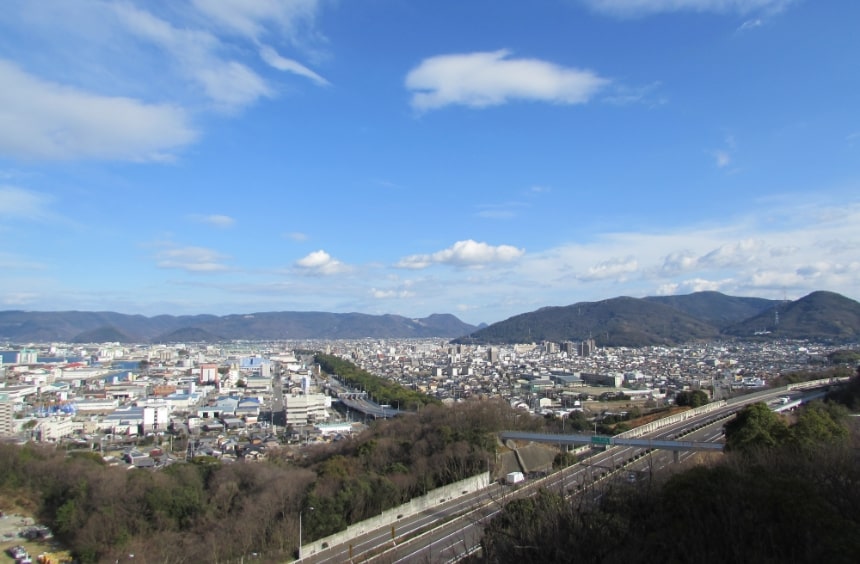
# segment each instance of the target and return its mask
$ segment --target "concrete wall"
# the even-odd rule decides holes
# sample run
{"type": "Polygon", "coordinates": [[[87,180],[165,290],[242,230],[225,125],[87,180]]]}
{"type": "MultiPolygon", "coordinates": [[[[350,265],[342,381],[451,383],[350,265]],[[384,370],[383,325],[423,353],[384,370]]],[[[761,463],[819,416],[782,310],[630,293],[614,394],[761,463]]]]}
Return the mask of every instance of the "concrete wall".
{"type": "Polygon", "coordinates": [[[399,507],[388,510],[377,516],[355,524],[342,531],[330,536],[302,545],[303,556],[307,557],[321,551],[330,546],[334,546],[348,541],[357,536],[395,523],[400,519],[417,514],[462,496],[487,488],[490,483],[489,473],[483,473],[453,484],[436,489],[423,496],[413,499],[399,507]]]}
{"type": "Polygon", "coordinates": [[[712,411],[725,406],[726,401],[718,401],[657,420],[647,424],[616,435],[623,438],[635,438],[669,425],[712,411]]]}

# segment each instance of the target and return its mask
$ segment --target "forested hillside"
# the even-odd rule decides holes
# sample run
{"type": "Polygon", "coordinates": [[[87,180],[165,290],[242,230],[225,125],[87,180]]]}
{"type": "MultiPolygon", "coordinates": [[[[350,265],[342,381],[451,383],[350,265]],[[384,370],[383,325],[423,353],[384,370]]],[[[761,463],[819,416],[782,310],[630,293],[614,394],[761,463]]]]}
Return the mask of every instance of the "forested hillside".
{"type": "Polygon", "coordinates": [[[416,414],[374,424],[369,431],[356,438],[305,449],[299,457],[286,450],[269,452],[269,460],[253,463],[220,464],[215,458],[199,457],[192,463],[176,463],[157,473],[106,466],[97,453],[70,456],[52,446],[0,444],[0,511],[16,507],[30,510],[85,562],[113,562],[118,556],[134,553],[137,561],[166,563],[231,562],[256,552],[269,562],[292,560],[298,543],[298,514],[304,510],[304,540],[323,537],[435,488],[485,471],[495,444],[495,433],[518,422],[523,429],[540,427],[542,420],[516,419],[512,409],[503,401],[486,401],[445,407],[429,404],[416,414]]]}

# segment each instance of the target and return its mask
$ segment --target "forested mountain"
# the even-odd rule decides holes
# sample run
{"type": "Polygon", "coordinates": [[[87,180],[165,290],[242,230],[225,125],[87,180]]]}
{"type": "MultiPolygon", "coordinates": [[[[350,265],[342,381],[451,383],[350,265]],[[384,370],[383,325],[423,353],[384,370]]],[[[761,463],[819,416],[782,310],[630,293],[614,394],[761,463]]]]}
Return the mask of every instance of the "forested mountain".
{"type": "Polygon", "coordinates": [[[645,300],[668,305],[703,321],[707,322],[720,328],[743,321],[770,309],[781,302],[762,298],[748,297],[735,297],[712,291],[704,291],[683,295],[645,297],[645,300]]]}
{"type": "Polygon", "coordinates": [[[779,302],[769,309],[749,319],[726,327],[724,331],[727,335],[742,336],[754,335],[757,333],[785,338],[808,339],[829,339],[844,340],[857,339],[860,334],[860,303],[833,292],[817,291],[795,301],[779,302]]]}
{"type": "Polygon", "coordinates": [[[547,307],[480,328],[467,324],[450,314],[434,314],[422,319],[412,319],[396,315],[372,315],[357,313],[295,312],[267,312],[218,316],[210,315],[149,317],[108,312],[40,312],[0,311],[0,339],[15,342],[42,342],[63,341],[86,342],[209,342],[239,339],[265,340],[284,339],[401,338],[452,338],[461,343],[496,343],[581,341],[592,337],[599,346],[629,346],[670,345],[722,337],[759,338],[796,338],[818,340],[852,340],[860,336],[860,303],[836,293],[819,291],[793,302],[729,296],[716,292],[700,292],[687,295],[638,298],[622,297],[558,307],[547,307]]]}
{"type": "Polygon", "coordinates": [[[453,315],[435,314],[418,320],[395,315],[370,315],[358,313],[294,312],[269,312],[220,316],[207,315],[181,316],[164,315],[153,317],[106,312],[46,312],[2,311],[0,315],[0,339],[15,342],[51,342],[55,341],[96,342],[146,342],[201,341],[244,339],[328,339],[373,337],[382,338],[436,337],[449,338],[460,336],[475,330],[474,326],[464,323],[453,315]]]}
{"type": "MultiPolygon", "coordinates": [[[[592,338],[599,343],[620,346],[640,346],[684,342],[693,339],[708,339],[716,337],[719,332],[714,326],[667,305],[629,297],[620,297],[596,302],[585,302],[563,307],[546,307],[531,313],[523,314],[489,326],[470,335],[471,339],[483,342],[527,342],[581,340],[592,338]]],[[[460,338],[459,342],[467,342],[467,338],[460,338]]]]}
{"type": "Polygon", "coordinates": [[[701,292],[684,296],[636,298],[623,297],[595,302],[584,302],[562,307],[548,307],[509,318],[455,340],[461,343],[507,343],[553,341],[580,341],[593,338],[599,346],[626,346],[673,345],[691,341],[717,338],[721,336],[747,338],[799,338],[817,340],[851,340],[860,335],[860,303],[832,292],[815,292],[794,302],[732,297],[716,292],[701,292]]]}

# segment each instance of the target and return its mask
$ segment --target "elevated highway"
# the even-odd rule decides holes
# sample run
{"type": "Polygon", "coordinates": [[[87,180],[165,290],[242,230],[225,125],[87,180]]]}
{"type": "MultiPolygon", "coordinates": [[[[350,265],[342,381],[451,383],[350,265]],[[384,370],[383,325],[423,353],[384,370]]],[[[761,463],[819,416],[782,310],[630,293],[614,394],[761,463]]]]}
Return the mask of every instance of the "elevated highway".
{"type": "MultiPolygon", "coordinates": [[[[479,551],[484,525],[503,510],[504,504],[517,497],[530,496],[542,489],[559,491],[565,495],[600,494],[593,486],[607,480],[636,478],[691,455],[690,449],[682,449],[678,443],[719,443],[722,439],[722,424],[744,406],[758,402],[776,402],[787,393],[798,390],[814,390],[845,382],[848,378],[823,380],[766,390],[711,404],[654,422],[613,437],[624,442],[609,442],[605,451],[599,451],[584,461],[562,469],[548,476],[511,487],[493,483],[485,490],[462,496],[420,514],[399,520],[395,525],[381,528],[334,546],[322,546],[319,542],[306,544],[304,562],[340,563],[350,561],[374,562],[387,564],[421,562],[436,564],[451,564],[479,551]],[[661,456],[655,444],[665,443],[676,452],[661,456]],[[643,443],[628,443],[627,439],[637,439],[643,443]],[[691,437],[686,441],[677,441],[682,436],[691,437]]],[[[552,442],[559,442],[556,435],[552,442]]]]}

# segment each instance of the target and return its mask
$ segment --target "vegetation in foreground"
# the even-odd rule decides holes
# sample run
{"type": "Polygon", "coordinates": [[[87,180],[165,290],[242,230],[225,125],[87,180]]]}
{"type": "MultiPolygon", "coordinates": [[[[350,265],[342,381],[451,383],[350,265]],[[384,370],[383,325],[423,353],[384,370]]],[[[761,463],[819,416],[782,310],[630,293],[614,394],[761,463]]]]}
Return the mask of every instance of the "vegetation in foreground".
{"type": "Polygon", "coordinates": [[[501,563],[592,562],[605,564],[656,561],[685,563],[764,562],[855,562],[860,549],[860,440],[856,429],[850,434],[845,404],[855,409],[860,401],[860,372],[849,385],[830,396],[828,403],[815,403],[800,411],[790,422],[761,404],[750,405],[726,426],[727,454],[717,462],[677,473],[667,479],[635,484],[616,484],[567,500],[557,493],[545,491],[536,497],[514,501],[485,529],[482,557],[474,561],[501,563]]]}
{"type": "Polygon", "coordinates": [[[419,413],[373,424],[370,430],[359,437],[303,449],[296,454],[286,449],[270,453],[268,461],[226,464],[209,457],[195,458],[193,463],[177,463],[157,472],[107,466],[96,452],[71,456],[56,448],[33,444],[22,446],[0,444],[0,509],[13,507],[27,508],[83,562],[104,562],[134,554],[136,562],[176,563],[237,561],[256,553],[266,561],[286,561],[294,557],[298,543],[299,513],[303,513],[303,541],[324,537],[439,486],[484,472],[496,449],[495,434],[504,429],[537,430],[543,423],[541,419],[519,418],[505,401],[483,401],[446,407],[428,404],[419,413]]]}

